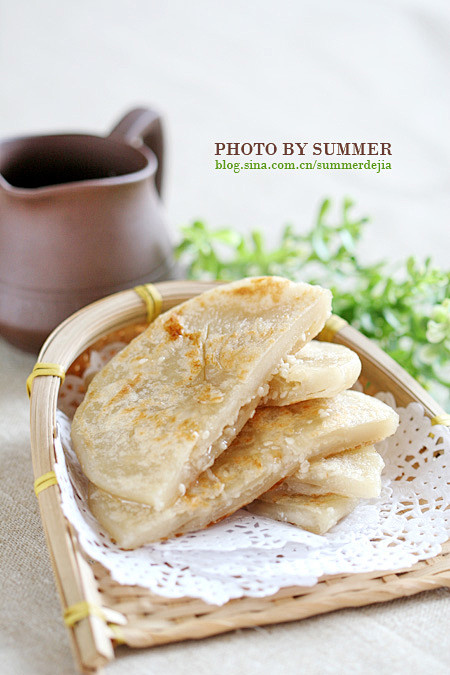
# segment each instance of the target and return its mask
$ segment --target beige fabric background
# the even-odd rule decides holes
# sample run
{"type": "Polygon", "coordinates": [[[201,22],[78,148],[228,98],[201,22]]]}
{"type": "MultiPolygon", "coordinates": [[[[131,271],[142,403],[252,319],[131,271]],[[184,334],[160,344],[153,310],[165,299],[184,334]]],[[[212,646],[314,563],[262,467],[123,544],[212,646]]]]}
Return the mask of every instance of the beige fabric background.
{"type": "MultiPolygon", "coordinates": [[[[55,129],[84,129],[103,133],[126,107],[143,102],[155,103],[165,114],[168,134],[166,201],[170,221],[174,227],[200,215],[216,226],[231,224],[243,229],[261,225],[271,237],[286,220],[302,227],[310,223],[320,197],[350,194],[373,220],[362,248],[367,259],[432,254],[441,265],[449,265],[449,90],[448,83],[450,16],[448,2],[431,0],[279,2],[243,2],[102,0],[62,3],[56,0],[0,2],[0,136],[55,129]],[[213,141],[222,140],[383,140],[393,142],[393,171],[388,175],[333,172],[296,175],[220,174],[213,170],[213,141]]],[[[264,629],[242,631],[202,641],[134,652],[121,648],[108,673],[228,675],[269,673],[448,673],[450,668],[449,632],[450,606],[448,591],[438,590],[413,598],[264,629]]],[[[28,407],[24,382],[35,360],[0,340],[0,464],[1,480],[0,673],[74,674],[71,656],[52,577],[33,490],[29,448],[28,407]]]]}

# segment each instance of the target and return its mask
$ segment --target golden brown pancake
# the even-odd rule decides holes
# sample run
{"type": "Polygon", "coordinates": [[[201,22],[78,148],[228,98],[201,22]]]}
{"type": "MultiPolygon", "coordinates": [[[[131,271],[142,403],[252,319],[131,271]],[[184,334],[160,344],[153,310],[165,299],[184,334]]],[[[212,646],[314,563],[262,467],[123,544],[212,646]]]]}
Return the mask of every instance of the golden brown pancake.
{"type": "Polygon", "coordinates": [[[328,456],[349,447],[372,444],[394,433],[398,424],[398,415],[384,403],[358,392],[346,391],[331,399],[316,399],[289,406],[259,408],[228,449],[217,458],[213,466],[202,473],[196,482],[171,506],[161,511],[130,501],[124,501],[92,485],[89,496],[89,505],[94,515],[110,535],[124,548],[135,548],[141,545],[177,534],[202,529],[234,512],[263,494],[283,478],[297,470],[307,460],[315,456],[328,456]]]}
{"type": "Polygon", "coordinates": [[[92,380],[84,400],[76,412],[72,426],[73,445],[85,474],[97,486],[119,497],[148,505],[160,511],[171,505],[200,474],[210,466],[232,441],[268,390],[268,383],[284,356],[313,338],[321,329],[330,313],[331,293],[321,288],[276,277],[260,277],[226,284],[204,293],[163,314],[107,364],[92,380]]]}

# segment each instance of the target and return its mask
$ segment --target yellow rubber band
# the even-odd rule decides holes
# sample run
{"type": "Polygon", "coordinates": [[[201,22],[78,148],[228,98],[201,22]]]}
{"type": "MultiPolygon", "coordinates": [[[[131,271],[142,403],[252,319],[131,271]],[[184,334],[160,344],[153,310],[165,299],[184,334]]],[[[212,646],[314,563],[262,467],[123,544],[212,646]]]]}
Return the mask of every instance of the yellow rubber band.
{"type": "Polygon", "coordinates": [[[104,614],[101,609],[101,608],[86,601],[82,601],[65,609],[63,617],[64,618],[64,622],[68,627],[72,627],[77,623],[89,616],[96,616],[104,621],[106,621],[104,614]]]}
{"type": "Polygon", "coordinates": [[[431,419],[431,424],[434,425],[442,425],[450,427],[450,414],[445,414],[441,415],[438,415],[431,419]]]}
{"type": "Polygon", "coordinates": [[[147,313],[147,321],[150,323],[158,317],[161,312],[162,304],[162,297],[161,295],[154,285],[149,283],[144,285],[136,286],[134,289],[137,294],[142,298],[146,305],[147,313]]]}
{"type": "Polygon", "coordinates": [[[328,320],[322,330],[318,336],[317,340],[328,342],[332,342],[335,335],[349,323],[337,315],[332,315],[328,320]]]}
{"type": "Polygon", "coordinates": [[[52,363],[45,363],[37,362],[34,367],[26,382],[28,396],[31,397],[32,384],[35,378],[39,376],[55,376],[60,378],[62,383],[65,378],[65,373],[64,369],[61,365],[52,363]]]}
{"type": "Polygon", "coordinates": [[[57,479],[56,475],[54,471],[50,471],[42,475],[34,481],[34,490],[37,497],[43,490],[44,490],[53,485],[57,485],[57,479]]]}

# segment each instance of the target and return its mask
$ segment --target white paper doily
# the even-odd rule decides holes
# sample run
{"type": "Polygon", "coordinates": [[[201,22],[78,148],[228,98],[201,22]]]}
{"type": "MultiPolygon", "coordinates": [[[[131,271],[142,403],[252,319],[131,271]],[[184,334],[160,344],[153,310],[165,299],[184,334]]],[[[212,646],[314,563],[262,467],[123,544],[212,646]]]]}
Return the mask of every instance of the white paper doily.
{"type": "MultiPolygon", "coordinates": [[[[233,598],[245,596],[261,597],[271,595],[282,587],[294,585],[313,586],[322,575],[401,569],[441,552],[441,544],[450,537],[450,431],[439,424],[432,427],[420,404],[412,403],[406,408],[396,408],[392,394],[379,394],[379,398],[396,409],[401,419],[397,434],[376,446],[386,463],[382,478],[382,496],[377,499],[361,501],[354,511],[324,536],[318,536],[289,525],[251,514],[242,510],[211,528],[131,551],[122,550],[112,543],[87,508],[86,481],[70,443],[70,417],[83,395],[83,380],[70,374],[62,386],[57,416],[58,435],[55,441],[56,461],[55,470],[60,488],[63,512],[78,532],[80,544],[89,557],[100,562],[117,582],[132,585],[137,584],[165,597],[195,597],[218,606],[233,598]]],[[[97,370],[122,347],[124,343],[115,343],[98,352],[91,353],[90,366],[83,376],[88,377],[97,370]]]]}

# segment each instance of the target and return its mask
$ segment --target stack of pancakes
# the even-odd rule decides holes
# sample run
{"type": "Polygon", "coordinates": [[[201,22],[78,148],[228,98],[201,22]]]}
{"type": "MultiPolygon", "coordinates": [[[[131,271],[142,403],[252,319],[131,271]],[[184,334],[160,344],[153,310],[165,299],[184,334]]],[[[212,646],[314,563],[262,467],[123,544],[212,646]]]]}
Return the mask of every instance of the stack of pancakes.
{"type": "Polygon", "coordinates": [[[258,277],[221,286],[192,299],[160,316],[94,377],[72,423],[73,445],[90,484],[89,505],[96,518],[121,547],[130,548],[209,526],[246,505],[251,511],[320,533],[325,532],[354,507],[359,498],[379,495],[382,461],[372,445],[395,432],[399,416],[382,402],[349,389],[360,373],[358,356],[342,346],[312,341],[330,316],[331,294],[325,289],[276,277],[258,277]]]}

